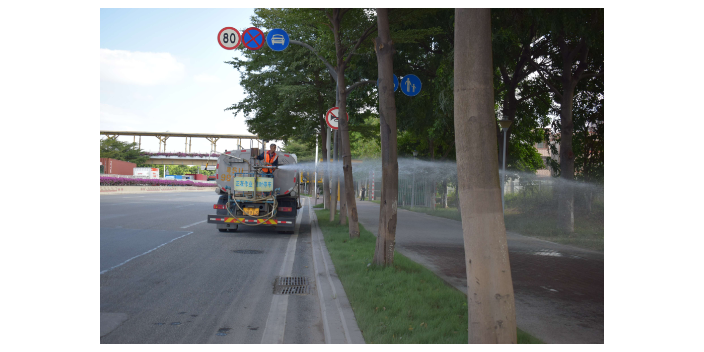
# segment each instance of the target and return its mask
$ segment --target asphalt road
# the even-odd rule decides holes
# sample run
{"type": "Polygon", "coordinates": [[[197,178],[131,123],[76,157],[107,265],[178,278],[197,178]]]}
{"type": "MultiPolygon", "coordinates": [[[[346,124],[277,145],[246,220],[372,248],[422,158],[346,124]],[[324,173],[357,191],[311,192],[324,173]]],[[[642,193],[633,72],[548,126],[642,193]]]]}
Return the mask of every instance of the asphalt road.
{"type": "Polygon", "coordinates": [[[206,215],[214,213],[212,206],[217,200],[217,194],[209,192],[114,195],[101,196],[100,299],[101,327],[101,343],[259,343],[273,340],[281,333],[284,343],[325,343],[319,297],[313,287],[310,294],[286,296],[287,304],[282,307],[284,323],[267,327],[267,323],[276,320],[276,312],[281,306],[274,298],[273,288],[276,276],[307,276],[315,284],[309,212],[306,205],[301,210],[300,227],[296,235],[278,233],[270,227],[240,227],[239,232],[218,232],[214,225],[205,223],[206,215]]]}

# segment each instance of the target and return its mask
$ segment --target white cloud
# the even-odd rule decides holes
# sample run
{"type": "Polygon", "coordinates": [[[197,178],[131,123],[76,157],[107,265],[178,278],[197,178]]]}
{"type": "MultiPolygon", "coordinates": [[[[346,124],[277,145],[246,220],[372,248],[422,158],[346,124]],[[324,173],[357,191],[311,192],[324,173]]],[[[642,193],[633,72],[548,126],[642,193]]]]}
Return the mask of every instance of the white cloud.
{"type": "Polygon", "coordinates": [[[144,119],[131,112],[125,110],[111,105],[100,103],[100,130],[130,130],[139,129],[144,123],[144,119]]]}
{"type": "Polygon", "coordinates": [[[169,53],[134,52],[122,50],[113,50],[100,48],[101,80],[128,84],[145,85],[155,85],[175,82],[182,78],[185,70],[185,66],[169,53]]]}
{"type": "Polygon", "coordinates": [[[216,83],[220,81],[220,78],[216,76],[212,75],[202,74],[200,74],[193,77],[196,82],[203,83],[216,83]]]}

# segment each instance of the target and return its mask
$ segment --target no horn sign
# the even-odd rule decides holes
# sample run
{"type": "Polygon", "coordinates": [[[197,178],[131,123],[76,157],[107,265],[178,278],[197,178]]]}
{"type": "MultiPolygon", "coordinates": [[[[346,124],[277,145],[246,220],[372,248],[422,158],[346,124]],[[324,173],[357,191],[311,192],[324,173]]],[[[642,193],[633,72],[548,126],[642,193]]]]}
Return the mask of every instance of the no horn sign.
{"type": "MultiPolygon", "coordinates": [[[[327,111],[325,118],[327,125],[331,128],[335,130],[338,130],[339,126],[338,122],[339,108],[337,107],[333,107],[327,111]]],[[[349,122],[349,114],[346,114],[347,119],[349,122]]]]}

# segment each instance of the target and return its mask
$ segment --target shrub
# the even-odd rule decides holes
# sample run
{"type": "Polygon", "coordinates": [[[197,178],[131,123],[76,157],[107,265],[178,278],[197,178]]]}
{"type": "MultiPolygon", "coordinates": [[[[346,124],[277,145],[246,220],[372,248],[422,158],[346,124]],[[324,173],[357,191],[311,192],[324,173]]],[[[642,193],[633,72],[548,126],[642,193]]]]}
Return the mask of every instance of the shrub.
{"type": "Polygon", "coordinates": [[[194,182],[190,180],[175,180],[153,179],[131,178],[124,178],[100,176],[100,186],[182,186],[205,187],[214,187],[215,184],[199,182],[194,182]]]}

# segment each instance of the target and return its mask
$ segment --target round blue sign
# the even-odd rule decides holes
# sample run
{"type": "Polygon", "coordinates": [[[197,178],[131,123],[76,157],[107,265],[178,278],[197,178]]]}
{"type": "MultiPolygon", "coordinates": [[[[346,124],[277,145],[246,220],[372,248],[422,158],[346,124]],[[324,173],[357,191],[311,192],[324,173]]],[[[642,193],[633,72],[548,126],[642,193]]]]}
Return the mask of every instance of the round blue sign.
{"type": "Polygon", "coordinates": [[[422,85],[420,80],[416,75],[408,74],[410,75],[403,76],[400,83],[402,92],[408,96],[414,96],[418,94],[421,90],[422,85]]]}
{"type": "MultiPolygon", "coordinates": [[[[399,84],[397,76],[394,73],[393,77],[394,85],[394,92],[397,91],[399,84]]],[[[377,86],[378,88],[379,81],[377,78],[377,86]]]]}
{"type": "Polygon", "coordinates": [[[264,37],[263,32],[259,29],[255,27],[251,27],[242,32],[242,42],[244,46],[250,50],[257,50],[261,48],[264,44],[264,37]]]}
{"type": "Polygon", "coordinates": [[[272,50],[277,51],[282,51],[288,47],[289,43],[289,37],[287,33],[282,29],[272,29],[268,34],[266,40],[267,44],[272,50]]]}

